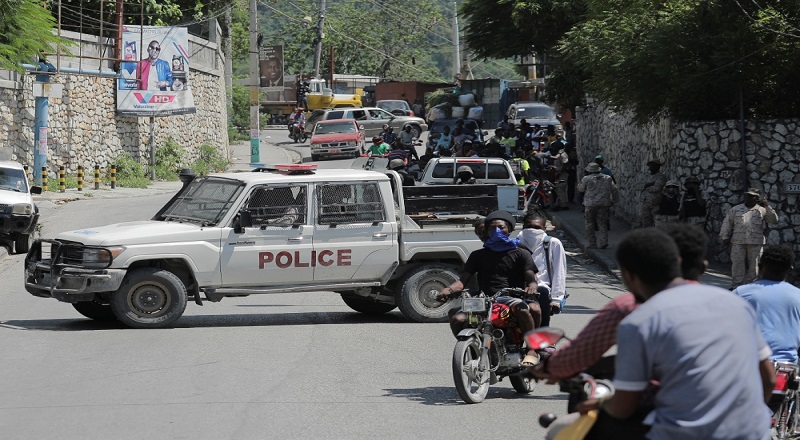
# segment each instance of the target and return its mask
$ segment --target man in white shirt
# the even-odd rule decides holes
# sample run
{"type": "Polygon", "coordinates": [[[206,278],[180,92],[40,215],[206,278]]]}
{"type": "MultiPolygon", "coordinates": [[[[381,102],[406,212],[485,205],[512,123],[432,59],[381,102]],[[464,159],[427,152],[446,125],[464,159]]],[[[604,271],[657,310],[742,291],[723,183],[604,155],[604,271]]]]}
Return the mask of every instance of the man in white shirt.
{"type": "Polygon", "coordinates": [[[566,256],[563,245],[559,239],[547,235],[545,230],[546,220],[545,215],[537,210],[526,215],[523,220],[523,228],[519,236],[520,244],[529,250],[538,269],[540,306],[542,310],[542,321],[541,326],[548,326],[551,315],[560,313],[566,298],[566,275],[567,271],[566,256]],[[545,242],[546,238],[548,250],[545,250],[545,242]],[[542,293],[550,293],[546,295],[542,293]]]}

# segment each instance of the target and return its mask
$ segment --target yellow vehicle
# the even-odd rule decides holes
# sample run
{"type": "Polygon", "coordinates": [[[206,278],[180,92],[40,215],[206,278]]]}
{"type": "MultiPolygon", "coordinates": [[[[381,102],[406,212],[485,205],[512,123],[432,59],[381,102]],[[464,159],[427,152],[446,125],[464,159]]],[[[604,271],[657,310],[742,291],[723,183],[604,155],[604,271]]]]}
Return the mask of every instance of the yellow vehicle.
{"type": "Polygon", "coordinates": [[[342,107],[362,107],[361,95],[357,94],[334,94],[331,88],[326,87],[326,82],[322,79],[309,79],[309,91],[306,97],[308,101],[308,111],[319,109],[342,107]]]}

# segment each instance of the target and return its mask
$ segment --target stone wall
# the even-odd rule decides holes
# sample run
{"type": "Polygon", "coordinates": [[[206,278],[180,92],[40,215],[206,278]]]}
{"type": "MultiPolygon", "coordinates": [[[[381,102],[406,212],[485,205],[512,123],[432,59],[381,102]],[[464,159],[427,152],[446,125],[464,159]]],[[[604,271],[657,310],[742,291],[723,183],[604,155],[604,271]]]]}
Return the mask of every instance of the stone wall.
{"type": "Polygon", "coordinates": [[[598,154],[604,154],[607,166],[615,173],[622,199],[613,210],[617,217],[633,225],[639,224],[637,185],[648,171],[645,164],[650,158],[664,161],[662,171],[669,179],[681,182],[689,176],[699,177],[708,201],[708,220],[706,228],[709,235],[711,257],[727,263],[730,258],[718,239],[721,222],[731,207],[742,202],[744,190],[749,187],[760,188],[779,215],[779,223],[770,227],[767,232],[768,242],[790,245],[800,255],[800,245],[794,237],[800,236],[800,208],[797,204],[799,195],[784,192],[786,183],[800,182],[800,120],[745,120],[744,151],[742,156],[742,136],[738,120],[673,123],[667,119],[641,126],[632,122],[631,113],[619,112],[602,104],[595,107],[578,108],[576,115],[577,144],[581,160],[580,171],[598,154]]]}
{"type": "MultiPolygon", "coordinates": [[[[97,164],[105,169],[121,152],[127,152],[144,164],[148,163],[150,155],[150,118],[123,117],[116,115],[116,78],[103,68],[104,76],[64,72],[82,71],[83,66],[67,58],[59,60],[65,71],[52,76],[51,83],[63,85],[63,97],[49,99],[48,119],[48,169],[54,173],[62,164],[70,172],[75,172],[80,164],[88,169],[97,164]]],[[[228,157],[227,114],[222,54],[216,44],[191,36],[189,48],[192,59],[189,77],[197,113],[155,118],[154,130],[156,149],[171,138],[185,149],[187,163],[197,158],[200,146],[206,144],[214,146],[228,157]]],[[[32,166],[33,160],[35,99],[33,95],[33,75],[4,72],[0,77],[0,159],[10,159],[32,166]]],[[[86,37],[69,36],[77,42],[86,37]]]]}

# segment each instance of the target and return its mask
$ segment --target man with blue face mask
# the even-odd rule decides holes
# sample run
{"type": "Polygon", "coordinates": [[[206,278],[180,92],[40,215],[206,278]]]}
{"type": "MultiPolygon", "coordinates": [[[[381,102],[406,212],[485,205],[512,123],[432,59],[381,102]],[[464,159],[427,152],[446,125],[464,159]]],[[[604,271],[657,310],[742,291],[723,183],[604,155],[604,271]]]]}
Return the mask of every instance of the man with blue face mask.
{"type": "MultiPolygon", "coordinates": [[[[480,290],[487,295],[493,295],[501,289],[510,287],[526,289],[526,299],[503,296],[497,298],[496,303],[505,304],[513,314],[514,323],[524,334],[540,325],[542,316],[540,307],[536,300],[538,287],[537,268],[533,261],[529,251],[518,246],[518,241],[509,237],[515,226],[515,218],[507,211],[494,211],[485,218],[483,224],[476,225],[476,233],[484,243],[484,247],[471,253],[458,280],[440,291],[440,295],[446,298],[454,291],[461,291],[469,282],[473,275],[477,274],[480,290]]],[[[467,315],[455,307],[450,313],[450,327],[456,337],[465,326],[467,315]]],[[[521,363],[530,367],[538,363],[538,355],[531,349],[521,363]]]]}

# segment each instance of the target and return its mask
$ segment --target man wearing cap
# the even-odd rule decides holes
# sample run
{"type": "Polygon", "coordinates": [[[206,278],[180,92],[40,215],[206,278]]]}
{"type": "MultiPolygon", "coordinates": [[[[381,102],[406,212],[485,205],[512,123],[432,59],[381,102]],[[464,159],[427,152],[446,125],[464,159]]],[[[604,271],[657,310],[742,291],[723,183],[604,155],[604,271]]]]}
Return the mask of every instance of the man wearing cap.
{"type": "Polygon", "coordinates": [[[721,226],[720,237],[726,247],[730,245],[731,269],[732,275],[731,288],[735,288],[741,285],[753,282],[756,278],[756,271],[765,240],[764,233],[765,223],[776,224],[778,220],[778,216],[766,199],[762,199],[759,189],[751,188],[745,193],[744,203],[734,206],[727,214],[721,226]]]}
{"type": "MultiPolygon", "coordinates": [[[[510,319],[519,329],[524,334],[541,324],[541,309],[536,300],[538,293],[538,279],[536,274],[538,270],[529,251],[518,246],[518,240],[508,237],[515,227],[515,219],[509,212],[498,210],[487,215],[483,223],[483,228],[476,227],[476,232],[484,243],[483,248],[472,252],[468,258],[459,279],[440,291],[441,298],[446,298],[455,291],[461,291],[468,285],[473,275],[477,275],[480,291],[487,295],[493,295],[502,289],[511,287],[524,289],[526,298],[522,299],[508,296],[501,296],[496,299],[496,303],[508,307],[511,315],[510,319]]],[[[450,325],[452,333],[457,336],[466,324],[467,315],[455,306],[450,312],[450,325]]],[[[534,350],[529,350],[522,363],[526,366],[533,366],[540,361],[534,350]]]]}
{"type": "Polygon", "coordinates": [[[650,174],[646,176],[643,182],[639,188],[640,194],[639,198],[641,227],[653,227],[655,223],[653,212],[658,202],[660,196],[667,182],[667,178],[660,170],[662,163],[658,160],[653,159],[647,162],[647,166],[650,174]]]}
{"type": "Polygon", "coordinates": [[[594,162],[598,164],[600,167],[600,172],[603,174],[610,176],[612,178],[612,182],[615,184],[617,183],[612,171],[606,166],[604,164],[604,156],[602,155],[598,155],[594,158],[594,162]]]}
{"type": "Polygon", "coordinates": [[[380,136],[374,136],[372,139],[373,143],[367,150],[367,155],[373,157],[381,157],[385,155],[390,150],[390,146],[384,143],[380,136]]]}
{"type": "Polygon", "coordinates": [[[392,159],[389,163],[388,168],[396,172],[400,175],[402,182],[402,186],[415,186],[415,179],[405,170],[406,164],[403,159],[392,159]]]}
{"type": "Polygon", "coordinates": [[[700,181],[697,177],[691,176],[685,180],[684,184],[686,191],[683,196],[681,203],[679,215],[679,220],[683,222],[696,225],[705,230],[706,216],[706,201],[700,187],[700,181]]]}
{"type": "Polygon", "coordinates": [[[393,132],[393,128],[388,124],[383,124],[382,131],[379,135],[387,145],[393,145],[397,139],[397,135],[393,132]]]}
{"type": "Polygon", "coordinates": [[[668,181],[658,201],[655,213],[655,223],[656,227],[666,223],[677,223],[679,218],[680,206],[681,200],[678,183],[674,181],[668,181]]]}
{"type": "Polygon", "coordinates": [[[591,163],[585,168],[586,174],[578,185],[577,190],[583,193],[583,199],[586,234],[589,241],[589,248],[597,248],[604,249],[608,247],[608,226],[611,206],[619,197],[618,190],[614,184],[611,177],[600,172],[600,166],[596,163],[591,163]],[[594,231],[598,228],[596,236],[594,231]]]}
{"type": "Polygon", "coordinates": [[[466,165],[461,165],[457,170],[457,174],[454,180],[453,184],[479,184],[480,182],[474,177],[473,172],[470,166],[466,165]]]}

